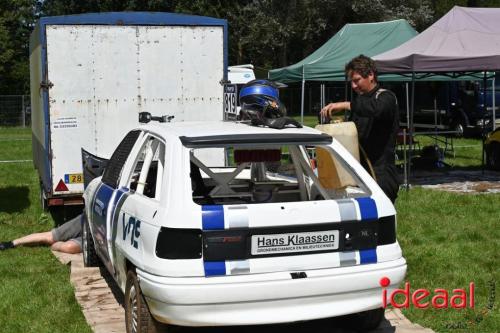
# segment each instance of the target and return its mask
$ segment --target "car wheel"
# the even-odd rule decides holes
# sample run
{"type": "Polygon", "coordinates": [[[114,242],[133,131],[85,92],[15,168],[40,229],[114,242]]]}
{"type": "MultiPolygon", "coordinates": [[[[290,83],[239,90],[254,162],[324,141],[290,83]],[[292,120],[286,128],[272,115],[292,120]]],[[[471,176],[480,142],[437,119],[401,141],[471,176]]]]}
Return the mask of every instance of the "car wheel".
{"type": "Polygon", "coordinates": [[[125,294],[125,310],[126,332],[129,333],[154,333],[158,332],[160,324],[154,320],[150,313],[149,309],[142,294],[135,272],[131,269],[127,275],[125,294]]]}
{"type": "Polygon", "coordinates": [[[491,143],[486,151],[487,155],[487,163],[488,167],[494,170],[500,170],[500,144],[496,143],[491,143]]]}
{"type": "Polygon", "coordinates": [[[450,125],[452,131],[455,131],[455,137],[464,137],[468,122],[468,119],[465,113],[462,109],[458,109],[457,112],[456,117],[454,117],[450,125]]]}
{"type": "Polygon", "coordinates": [[[452,130],[455,132],[455,136],[459,138],[464,137],[465,129],[465,122],[462,120],[456,120],[452,125],[452,130]]]}
{"type": "Polygon", "coordinates": [[[465,132],[464,125],[460,122],[455,125],[454,131],[456,131],[456,136],[459,137],[463,137],[465,132]]]}
{"type": "Polygon", "coordinates": [[[384,318],[385,309],[381,308],[372,310],[366,311],[349,315],[349,327],[359,332],[364,332],[376,329],[384,318]]]}
{"type": "Polygon", "coordinates": [[[82,248],[84,267],[95,267],[100,266],[101,261],[97,255],[95,248],[93,239],[91,233],[88,220],[84,212],[82,215],[82,248]]]}

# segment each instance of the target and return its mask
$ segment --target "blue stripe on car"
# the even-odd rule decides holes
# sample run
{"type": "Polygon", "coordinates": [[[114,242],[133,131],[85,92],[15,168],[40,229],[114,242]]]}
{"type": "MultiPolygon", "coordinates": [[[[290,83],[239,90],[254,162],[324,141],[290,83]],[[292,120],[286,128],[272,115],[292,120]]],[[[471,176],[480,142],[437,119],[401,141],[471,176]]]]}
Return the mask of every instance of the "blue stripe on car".
{"type": "Polygon", "coordinates": [[[202,226],[203,230],[224,230],[224,211],[222,205],[203,205],[202,208],[202,226]]]}
{"type": "MultiPolygon", "coordinates": [[[[369,197],[363,198],[354,198],[358,203],[360,211],[362,221],[373,221],[378,219],[378,213],[376,203],[373,199],[369,197]]],[[[377,263],[377,256],[376,249],[367,249],[363,250],[359,250],[360,260],[360,264],[364,264],[377,263]]]]}
{"type": "Polygon", "coordinates": [[[103,221],[100,221],[105,224],[105,219],[104,218],[107,211],[108,206],[113,193],[114,189],[108,185],[104,183],[101,183],[101,185],[97,191],[97,193],[93,203],[94,212],[95,212],[99,215],[101,219],[104,219],[103,221]],[[101,210],[100,212],[95,209],[96,206],[99,206],[101,210]],[[99,200],[102,204],[102,208],[101,205],[97,204],[97,200],[99,200]]]}
{"type": "Polygon", "coordinates": [[[362,221],[368,221],[377,220],[378,218],[378,214],[377,207],[375,202],[372,198],[368,197],[363,197],[365,198],[355,198],[355,199],[358,203],[360,211],[362,221]]]}
{"type": "Polygon", "coordinates": [[[205,263],[204,261],[204,266],[205,276],[210,276],[225,275],[226,273],[225,262],[223,261],[206,261],[205,263]]]}
{"type": "Polygon", "coordinates": [[[125,187],[122,187],[118,189],[113,203],[111,204],[113,205],[112,212],[113,216],[116,212],[116,209],[121,197],[124,196],[122,195],[129,192],[129,189],[125,187]]]}
{"type": "Polygon", "coordinates": [[[359,251],[360,257],[360,264],[366,264],[373,263],[377,263],[377,256],[376,249],[364,249],[366,250],[361,250],[359,251]]]}

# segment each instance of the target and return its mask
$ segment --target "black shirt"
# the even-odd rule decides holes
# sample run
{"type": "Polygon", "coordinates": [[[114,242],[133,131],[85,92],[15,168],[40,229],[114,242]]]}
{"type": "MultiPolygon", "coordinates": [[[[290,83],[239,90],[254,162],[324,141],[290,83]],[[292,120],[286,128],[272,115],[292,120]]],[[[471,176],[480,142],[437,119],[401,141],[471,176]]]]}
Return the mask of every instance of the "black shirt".
{"type": "Polygon", "coordinates": [[[384,173],[384,169],[389,165],[394,166],[395,160],[395,149],[396,137],[399,127],[399,111],[396,97],[390,90],[381,89],[378,85],[368,93],[356,96],[351,103],[351,111],[350,120],[355,123],[358,131],[358,136],[360,145],[365,151],[372,164],[378,179],[380,174],[384,173]]]}

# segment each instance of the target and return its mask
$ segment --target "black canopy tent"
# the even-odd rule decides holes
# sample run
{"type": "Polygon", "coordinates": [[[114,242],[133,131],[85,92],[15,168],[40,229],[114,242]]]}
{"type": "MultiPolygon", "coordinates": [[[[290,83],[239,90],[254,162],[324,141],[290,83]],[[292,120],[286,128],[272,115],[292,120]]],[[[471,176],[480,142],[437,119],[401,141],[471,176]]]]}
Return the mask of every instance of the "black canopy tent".
{"type": "MultiPolygon", "coordinates": [[[[409,133],[411,138],[413,137],[414,93],[415,81],[418,76],[442,75],[446,73],[453,73],[452,76],[458,77],[475,73],[482,73],[484,82],[483,89],[485,89],[489,71],[500,70],[500,12],[500,8],[469,8],[455,6],[444,16],[423,32],[400,46],[374,57],[379,73],[385,73],[411,75],[412,81],[412,92],[411,97],[409,133]]],[[[495,102],[493,98],[493,126],[495,126],[495,102]]],[[[410,140],[410,155],[412,150],[412,140],[410,140]]],[[[410,175],[410,164],[406,172],[410,175]]],[[[484,139],[483,141],[483,162],[484,160],[484,139]]],[[[484,103],[485,112],[486,114],[486,103],[484,103]]],[[[493,78],[493,87],[495,86],[493,78]]]]}

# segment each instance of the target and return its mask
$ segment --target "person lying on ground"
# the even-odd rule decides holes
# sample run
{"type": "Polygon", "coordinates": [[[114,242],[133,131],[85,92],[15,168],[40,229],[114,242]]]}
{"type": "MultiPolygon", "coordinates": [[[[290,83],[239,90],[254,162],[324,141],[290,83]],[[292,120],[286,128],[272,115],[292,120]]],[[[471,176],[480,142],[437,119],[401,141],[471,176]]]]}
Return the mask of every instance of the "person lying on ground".
{"type": "Polygon", "coordinates": [[[7,242],[0,242],[0,251],[20,246],[49,245],[52,250],[71,254],[80,253],[82,250],[82,232],[81,219],[82,215],[78,215],[78,216],[56,228],[55,228],[50,231],[30,234],[7,242]]]}

